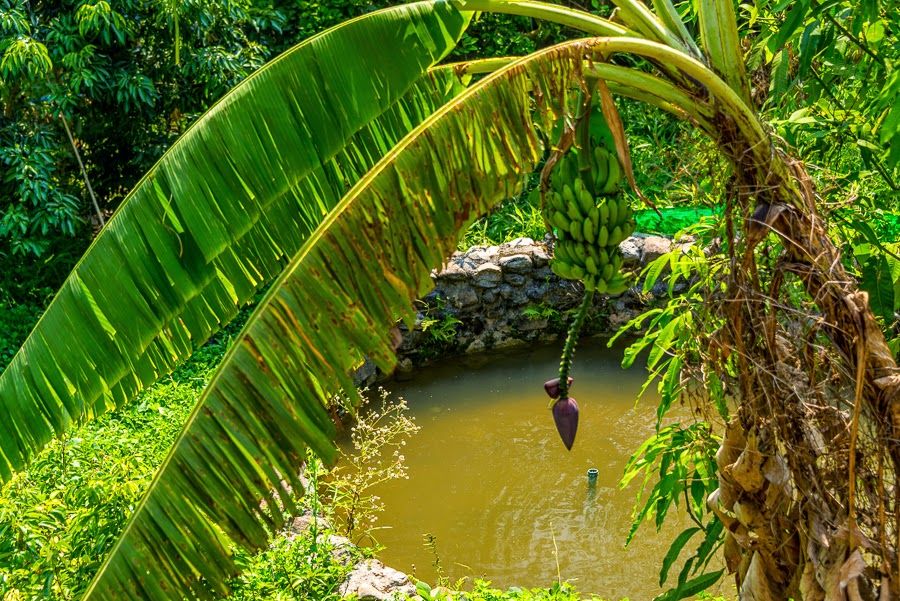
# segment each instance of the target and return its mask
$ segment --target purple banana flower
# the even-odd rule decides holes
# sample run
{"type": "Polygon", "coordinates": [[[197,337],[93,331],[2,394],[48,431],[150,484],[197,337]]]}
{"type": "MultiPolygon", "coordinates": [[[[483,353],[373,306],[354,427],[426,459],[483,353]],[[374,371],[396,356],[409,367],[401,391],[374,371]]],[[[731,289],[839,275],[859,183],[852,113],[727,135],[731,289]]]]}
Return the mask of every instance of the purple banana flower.
{"type": "Polygon", "coordinates": [[[571,450],[575,439],[578,423],[579,409],[577,403],[574,398],[561,398],[555,402],[552,408],[552,413],[557,430],[563,442],[568,450],[571,450]]]}
{"type": "MultiPolygon", "coordinates": [[[[559,386],[560,382],[560,378],[555,378],[544,383],[544,388],[548,395],[552,399],[557,399],[560,395],[560,388],[559,386]]],[[[571,376],[567,378],[569,388],[571,386],[574,380],[571,376]]]]}

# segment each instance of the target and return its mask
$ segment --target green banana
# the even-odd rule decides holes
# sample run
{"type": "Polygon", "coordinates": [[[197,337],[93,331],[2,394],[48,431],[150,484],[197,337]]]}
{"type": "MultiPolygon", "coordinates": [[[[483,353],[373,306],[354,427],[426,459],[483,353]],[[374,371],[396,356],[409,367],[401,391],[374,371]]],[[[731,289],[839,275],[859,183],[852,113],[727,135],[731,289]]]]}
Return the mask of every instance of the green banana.
{"type": "Polygon", "coordinates": [[[560,188],[564,184],[572,181],[576,175],[571,158],[567,155],[563,155],[557,165],[557,167],[560,177],[560,188]]]}
{"type": "Polygon", "coordinates": [[[559,261],[551,261],[551,270],[559,276],[566,279],[575,279],[573,274],[572,269],[570,264],[559,261]]]}
{"type": "Polygon", "coordinates": [[[610,261],[610,257],[609,253],[606,248],[601,248],[599,252],[601,260],[598,264],[607,265],[610,261]]]}
{"type": "Polygon", "coordinates": [[[561,194],[564,207],[569,205],[570,203],[575,202],[576,198],[575,194],[572,187],[571,187],[568,182],[563,185],[562,194],[561,194]]]}
{"type": "Polygon", "coordinates": [[[585,190],[579,194],[578,199],[579,203],[579,207],[583,215],[588,216],[590,215],[591,211],[595,208],[596,204],[593,196],[586,190],[585,190]]]}
{"type": "Polygon", "coordinates": [[[584,240],[582,229],[582,223],[579,221],[571,221],[569,224],[569,231],[573,239],[582,243],[584,240]]]}
{"type": "Polygon", "coordinates": [[[598,207],[599,219],[598,225],[609,225],[609,218],[610,214],[608,201],[605,198],[598,207]]]}
{"type": "Polygon", "coordinates": [[[610,234],[607,242],[607,246],[617,247],[620,242],[624,239],[621,226],[617,225],[610,234]]]}
{"type": "Polygon", "coordinates": [[[603,280],[609,281],[613,275],[614,271],[613,265],[610,263],[606,263],[603,267],[601,271],[600,275],[603,280]]]}
{"type": "Polygon", "coordinates": [[[573,257],[569,254],[568,250],[565,246],[561,240],[557,240],[557,242],[554,247],[554,258],[562,261],[568,263],[573,263],[573,257]]]}
{"type": "Polygon", "coordinates": [[[596,282],[595,287],[595,292],[601,294],[607,293],[608,288],[608,284],[605,280],[601,278],[596,282]]]}
{"type": "Polygon", "coordinates": [[[602,147],[598,146],[594,148],[594,189],[598,191],[602,189],[605,185],[609,174],[608,159],[608,152],[602,147]]]}
{"type": "Polygon", "coordinates": [[[566,215],[572,220],[581,222],[584,218],[579,209],[575,201],[568,201],[566,208],[566,215]]]}
{"type": "Polygon", "coordinates": [[[581,195],[585,190],[584,182],[580,175],[577,175],[573,183],[573,191],[574,193],[573,200],[581,195]]]}
{"type": "Polygon", "coordinates": [[[574,277],[568,279],[572,279],[581,280],[586,276],[586,272],[584,268],[578,265],[570,265],[571,272],[574,277]]]}
{"type": "Polygon", "coordinates": [[[623,193],[619,200],[619,211],[620,225],[626,223],[631,217],[633,212],[631,208],[627,197],[623,193]]]}
{"type": "Polygon", "coordinates": [[[596,233],[594,221],[589,218],[583,221],[582,232],[586,242],[590,245],[594,245],[596,238],[596,233]]]}
{"type": "Polygon", "coordinates": [[[609,176],[603,188],[598,193],[606,195],[612,194],[618,191],[622,176],[622,169],[615,155],[610,155],[610,158],[608,162],[609,168],[609,176]]]}
{"type": "Polygon", "coordinates": [[[574,253],[575,261],[573,261],[573,264],[584,265],[588,257],[588,254],[586,249],[586,245],[577,243],[573,245],[574,247],[574,253]]]}
{"type": "Polygon", "coordinates": [[[596,244],[601,247],[604,247],[608,245],[609,231],[606,225],[602,225],[597,233],[596,238],[596,244]]]}
{"type": "Polygon", "coordinates": [[[565,212],[565,204],[563,201],[562,195],[558,192],[554,192],[554,193],[550,195],[550,200],[551,208],[557,211],[565,212]]]}
{"type": "Polygon", "coordinates": [[[608,208],[609,212],[609,216],[608,227],[611,229],[618,224],[618,204],[615,198],[608,198],[606,204],[608,208]]]}
{"type": "Polygon", "coordinates": [[[550,223],[554,226],[563,231],[568,232],[570,231],[571,222],[560,212],[552,212],[549,219],[550,223]]]}
{"type": "Polygon", "coordinates": [[[595,275],[599,275],[599,271],[597,266],[592,257],[587,256],[585,262],[585,267],[588,273],[595,275]]]}
{"type": "Polygon", "coordinates": [[[611,295],[622,294],[631,287],[631,281],[630,277],[626,277],[619,273],[608,282],[606,293],[611,295]]]}

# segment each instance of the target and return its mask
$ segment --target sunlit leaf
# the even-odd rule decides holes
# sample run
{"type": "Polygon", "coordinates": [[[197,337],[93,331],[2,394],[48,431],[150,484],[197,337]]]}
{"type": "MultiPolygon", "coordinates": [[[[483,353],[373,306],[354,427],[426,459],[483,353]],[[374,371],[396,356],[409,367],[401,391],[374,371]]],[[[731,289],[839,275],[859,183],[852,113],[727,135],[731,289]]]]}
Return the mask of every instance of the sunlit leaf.
{"type": "Polygon", "coordinates": [[[342,195],[411,129],[463,88],[450,71],[424,72],[449,51],[469,20],[447,4],[424,2],[378,11],[309,39],[255,73],[217,103],[180,138],[131,193],[69,277],[35,329],[0,378],[0,479],[6,480],[52,438],[76,423],[120,405],[186,358],[224,324],[264,285],[273,279],[342,195]]]}

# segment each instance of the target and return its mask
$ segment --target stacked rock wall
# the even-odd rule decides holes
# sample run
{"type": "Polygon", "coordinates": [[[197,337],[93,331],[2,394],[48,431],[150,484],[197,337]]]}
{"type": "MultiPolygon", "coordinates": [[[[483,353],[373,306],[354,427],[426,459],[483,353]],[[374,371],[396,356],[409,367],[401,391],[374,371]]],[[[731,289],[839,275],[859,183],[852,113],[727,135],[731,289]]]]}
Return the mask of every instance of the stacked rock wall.
{"type": "MultiPolygon", "coordinates": [[[[491,247],[475,246],[464,252],[455,252],[441,269],[432,273],[435,289],[418,302],[417,320],[412,328],[401,327],[403,342],[399,350],[401,371],[437,358],[552,340],[564,334],[567,329],[571,311],[581,302],[583,290],[580,284],[559,278],[549,268],[550,252],[546,241],[536,242],[528,238],[520,238],[511,242],[491,247]]],[[[622,324],[657,304],[666,291],[660,286],[645,295],[637,286],[617,296],[598,295],[588,319],[587,334],[613,335],[622,324]]],[[[636,271],[673,248],[673,242],[666,238],[636,234],[621,243],[626,268],[636,271]]],[[[691,241],[682,241],[679,246],[688,245],[691,241]]]]}

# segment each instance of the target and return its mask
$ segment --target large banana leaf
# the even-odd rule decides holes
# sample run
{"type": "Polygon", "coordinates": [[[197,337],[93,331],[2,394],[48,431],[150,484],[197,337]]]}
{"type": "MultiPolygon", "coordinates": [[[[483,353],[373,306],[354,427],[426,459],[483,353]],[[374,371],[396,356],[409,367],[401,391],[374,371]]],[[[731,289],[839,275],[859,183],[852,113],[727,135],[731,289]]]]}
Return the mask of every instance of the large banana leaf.
{"type": "Polygon", "coordinates": [[[342,195],[412,128],[464,88],[450,70],[426,72],[452,48],[470,19],[446,3],[421,2],[376,12],[334,28],[295,47],[244,81],[205,114],[140,182],[79,263],[13,361],[0,376],[0,479],[6,480],[52,438],[73,423],[94,416],[133,397],[137,391],[167,373],[228,320],[262,286],[273,279],[342,195]]]}
{"type": "Polygon", "coordinates": [[[387,371],[396,363],[392,330],[398,316],[413,319],[413,299],[431,288],[430,271],[448,255],[469,222],[518,189],[524,177],[536,167],[545,147],[540,132],[548,132],[581,88],[583,61],[592,58],[592,44],[581,40],[542,51],[495,72],[446,105],[409,134],[373,170],[363,177],[309,238],[261,302],[203,394],[167,461],[89,590],[88,599],[180,599],[194,595],[203,598],[226,592],[225,579],[234,573],[224,533],[237,544],[257,549],[266,543],[268,533],[283,523],[275,492],[288,510],[292,506],[281,480],[300,490],[295,474],[308,446],[328,462],[336,456],[331,437],[335,433],[324,405],[338,390],[354,391],[347,373],[362,352],[387,371]],[[269,510],[259,511],[261,500],[269,510]]]}

